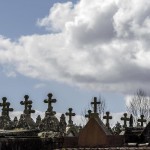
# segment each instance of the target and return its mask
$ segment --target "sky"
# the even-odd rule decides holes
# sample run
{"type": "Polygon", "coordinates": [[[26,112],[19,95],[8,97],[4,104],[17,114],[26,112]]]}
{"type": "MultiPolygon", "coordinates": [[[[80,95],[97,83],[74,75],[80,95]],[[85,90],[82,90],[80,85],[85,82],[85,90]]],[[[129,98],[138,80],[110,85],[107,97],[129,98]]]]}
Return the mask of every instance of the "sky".
{"type": "Polygon", "coordinates": [[[20,101],[23,100],[24,95],[28,94],[33,102],[33,108],[43,113],[47,109],[47,105],[42,102],[47,98],[47,93],[53,93],[53,97],[57,99],[57,103],[53,104],[54,110],[60,113],[65,113],[71,106],[74,112],[79,116],[88,107],[93,97],[99,97],[100,95],[106,100],[106,111],[119,114],[125,112],[126,101],[135,93],[137,89],[142,89],[150,95],[150,63],[149,58],[150,54],[149,50],[150,28],[150,2],[146,0],[86,0],[46,0],[42,1],[32,0],[28,1],[20,0],[16,0],[10,1],[0,1],[0,97],[7,97],[15,111],[23,111],[23,106],[20,105],[20,101]]]}

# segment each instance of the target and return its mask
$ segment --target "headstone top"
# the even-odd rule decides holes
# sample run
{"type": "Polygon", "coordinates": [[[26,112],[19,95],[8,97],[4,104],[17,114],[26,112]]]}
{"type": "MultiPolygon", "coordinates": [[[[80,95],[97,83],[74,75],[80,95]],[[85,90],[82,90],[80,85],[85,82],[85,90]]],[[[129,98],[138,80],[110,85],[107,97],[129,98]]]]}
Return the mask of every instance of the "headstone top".
{"type": "Polygon", "coordinates": [[[29,99],[29,97],[30,96],[26,95],[24,97],[25,100],[20,102],[21,105],[24,105],[24,114],[28,114],[28,105],[32,104],[32,101],[27,99],[29,99]]]}
{"type": "Polygon", "coordinates": [[[124,113],[124,117],[120,117],[122,118],[120,119],[124,121],[124,125],[123,126],[124,128],[127,127],[127,121],[130,121],[130,118],[127,117],[127,113],[124,113]]]}
{"type": "Polygon", "coordinates": [[[72,112],[73,109],[71,108],[67,109],[70,111],[68,112],[66,112],[66,116],[70,116],[69,117],[68,125],[73,125],[72,116],[75,116],[77,114],[73,113],[72,112]]]}
{"type": "Polygon", "coordinates": [[[141,127],[143,127],[143,123],[146,122],[146,119],[144,119],[144,114],[143,116],[142,114],[140,119],[138,119],[138,123],[139,121],[141,123],[141,127]]]}
{"type": "Polygon", "coordinates": [[[106,114],[107,115],[102,118],[105,119],[106,119],[106,124],[107,128],[110,128],[109,121],[111,118],[112,120],[112,116],[110,116],[110,112],[107,111],[106,114]]]}
{"type": "Polygon", "coordinates": [[[52,115],[56,114],[55,110],[54,112],[53,110],[52,103],[56,103],[56,99],[52,99],[53,95],[54,94],[50,93],[46,96],[48,96],[48,99],[46,99],[45,98],[44,103],[47,103],[48,104],[48,108],[46,112],[47,114],[52,115]]]}
{"type": "Polygon", "coordinates": [[[97,97],[94,97],[94,101],[90,103],[92,104],[90,105],[94,105],[94,110],[93,108],[95,114],[96,112],[97,114],[97,105],[99,105],[101,103],[97,101],[97,97]]]}
{"type": "Polygon", "coordinates": [[[90,110],[88,110],[88,114],[85,115],[86,118],[90,119],[92,111],[90,110]]]}

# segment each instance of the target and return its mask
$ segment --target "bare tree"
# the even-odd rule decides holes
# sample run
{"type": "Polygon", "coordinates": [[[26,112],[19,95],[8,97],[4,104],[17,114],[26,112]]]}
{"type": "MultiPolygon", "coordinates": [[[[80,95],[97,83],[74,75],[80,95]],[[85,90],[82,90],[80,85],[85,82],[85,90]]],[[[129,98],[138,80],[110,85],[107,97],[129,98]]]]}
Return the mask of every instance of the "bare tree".
{"type": "Polygon", "coordinates": [[[136,124],[137,124],[138,117],[139,119],[141,115],[144,115],[145,118],[148,122],[150,115],[150,97],[148,96],[147,95],[142,89],[139,89],[134,95],[129,102],[129,104],[125,107],[127,108],[127,112],[133,115],[135,125],[136,124]]]}

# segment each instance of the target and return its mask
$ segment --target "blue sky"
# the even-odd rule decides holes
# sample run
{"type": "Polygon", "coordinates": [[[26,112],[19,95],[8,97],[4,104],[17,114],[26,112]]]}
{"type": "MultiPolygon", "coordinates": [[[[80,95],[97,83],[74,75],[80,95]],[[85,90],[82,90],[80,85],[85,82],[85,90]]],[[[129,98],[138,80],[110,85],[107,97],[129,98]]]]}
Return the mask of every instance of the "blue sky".
{"type": "Polygon", "coordinates": [[[0,97],[6,96],[11,103],[14,110],[19,111],[24,109],[19,103],[27,93],[33,101],[33,108],[40,111],[45,111],[47,107],[43,102],[49,92],[52,92],[54,96],[58,101],[54,106],[54,110],[61,113],[65,113],[69,107],[73,107],[76,114],[80,114],[88,105],[94,96],[101,96],[105,98],[108,111],[114,112],[125,112],[125,101],[126,97],[133,94],[138,88],[142,88],[149,94],[150,71],[149,64],[149,52],[147,48],[149,45],[149,16],[148,9],[150,5],[149,3],[145,6],[143,1],[138,4],[134,0],[130,3],[126,1],[106,0],[107,1],[99,0],[90,1],[82,0],[78,1],[56,0],[47,0],[41,1],[33,0],[27,1],[21,0],[7,1],[0,1],[0,70],[0,97]]]}

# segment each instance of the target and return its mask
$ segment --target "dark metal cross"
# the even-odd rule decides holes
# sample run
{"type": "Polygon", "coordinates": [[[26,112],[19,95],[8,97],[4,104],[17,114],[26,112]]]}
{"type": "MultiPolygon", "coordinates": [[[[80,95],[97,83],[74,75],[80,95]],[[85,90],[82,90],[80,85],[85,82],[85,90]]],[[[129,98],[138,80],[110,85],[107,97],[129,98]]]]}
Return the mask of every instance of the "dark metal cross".
{"type": "Polygon", "coordinates": [[[92,111],[90,110],[88,110],[88,114],[85,115],[86,118],[90,119],[92,111]]]}
{"type": "Polygon", "coordinates": [[[6,116],[9,117],[9,112],[14,110],[12,109],[14,108],[10,108],[10,103],[8,101],[5,108],[3,108],[3,112],[4,111],[6,116]]]}
{"type": "Polygon", "coordinates": [[[35,113],[35,110],[32,110],[32,105],[30,103],[28,106],[28,110],[27,111],[29,116],[31,116],[31,113],[35,113]]]}
{"type": "Polygon", "coordinates": [[[33,101],[29,100],[28,101],[29,97],[30,96],[26,95],[24,97],[25,100],[20,102],[21,105],[24,105],[24,114],[28,114],[28,105],[33,103],[31,102],[33,101]]]}
{"type": "Polygon", "coordinates": [[[68,123],[69,125],[73,125],[72,116],[75,116],[77,114],[73,113],[72,112],[73,109],[71,108],[67,109],[70,111],[68,112],[66,112],[66,116],[69,116],[69,120],[68,123]]]}
{"type": "Polygon", "coordinates": [[[138,122],[141,122],[141,127],[143,127],[143,123],[146,122],[146,119],[144,119],[144,115],[141,115],[141,119],[138,119],[138,122]]]}
{"type": "Polygon", "coordinates": [[[106,116],[103,116],[103,119],[106,119],[106,126],[109,128],[110,127],[109,122],[110,119],[112,119],[112,116],[108,116],[110,115],[110,112],[106,112],[106,116]]]}
{"type": "Polygon", "coordinates": [[[127,127],[127,121],[130,121],[130,118],[127,118],[127,113],[124,113],[124,117],[120,117],[122,118],[120,119],[124,121],[124,125],[123,126],[124,128],[127,127]]]}
{"type": "Polygon", "coordinates": [[[5,97],[3,97],[2,100],[4,102],[0,103],[0,107],[2,107],[2,116],[6,115],[4,109],[7,105],[9,103],[5,101],[7,101],[7,98],[5,97]]]}
{"type": "Polygon", "coordinates": [[[99,102],[98,102],[96,97],[94,97],[94,102],[91,102],[91,105],[94,105],[94,113],[97,113],[97,105],[101,103],[99,102]]]}
{"type": "Polygon", "coordinates": [[[49,112],[55,114],[55,112],[53,110],[52,103],[56,103],[56,99],[52,99],[52,95],[53,97],[52,93],[50,93],[46,96],[48,96],[48,99],[46,99],[45,98],[44,103],[48,103],[48,107],[47,112],[49,112]]]}

